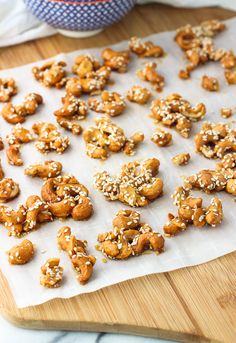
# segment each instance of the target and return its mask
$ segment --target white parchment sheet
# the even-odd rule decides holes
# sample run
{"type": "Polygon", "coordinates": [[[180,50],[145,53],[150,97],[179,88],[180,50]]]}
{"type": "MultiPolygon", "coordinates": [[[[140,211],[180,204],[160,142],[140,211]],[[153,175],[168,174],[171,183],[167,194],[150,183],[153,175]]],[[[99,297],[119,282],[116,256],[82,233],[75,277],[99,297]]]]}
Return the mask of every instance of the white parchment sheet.
{"type": "MultiPolygon", "coordinates": [[[[138,148],[135,156],[129,157],[121,153],[113,154],[105,161],[93,160],[86,155],[82,136],[74,136],[61,129],[62,133],[70,136],[71,146],[62,156],[52,153],[41,155],[36,149],[33,142],[22,146],[22,155],[25,163],[23,167],[8,166],[4,149],[0,154],[6,177],[11,177],[19,183],[21,188],[20,196],[8,204],[15,208],[18,203],[25,203],[26,198],[32,194],[40,194],[42,180],[24,175],[24,168],[32,163],[49,159],[59,160],[63,163],[64,171],[72,173],[84,184],[88,187],[94,207],[94,214],[88,221],[76,222],[70,219],[63,222],[58,220],[44,224],[36,231],[29,233],[27,237],[37,246],[36,254],[31,262],[22,266],[10,266],[5,251],[22,240],[14,237],[9,237],[6,229],[1,224],[0,235],[0,267],[8,281],[18,307],[22,307],[39,304],[53,298],[67,298],[83,293],[91,292],[118,282],[152,273],[164,272],[188,266],[200,264],[234,251],[236,246],[235,205],[233,197],[222,192],[218,194],[222,201],[225,215],[223,223],[214,229],[208,228],[199,229],[192,227],[173,238],[166,238],[166,251],[160,255],[150,254],[131,258],[125,261],[114,261],[102,262],[103,255],[95,249],[97,233],[112,229],[111,222],[118,210],[127,207],[119,202],[108,202],[99,191],[93,188],[93,175],[99,171],[106,170],[113,174],[117,174],[124,163],[131,160],[152,157],[160,159],[160,176],[164,182],[164,196],[158,199],[145,208],[140,209],[142,222],[147,222],[156,230],[162,233],[162,227],[166,223],[168,212],[177,213],[170,197],[177,185],[181,185],[183,175],[188,175],[201,169],[214,167],[216,161],[207,160],[202,156],[195,153],[193,138],[203,122],[194,124],[190,139],[184,139],[172,129],[173,144],[165,148],[159,148],[149,140],[156,126],[149,116],[150,103],[144,106],[127,102],[127,108],[123,114],[112,119],[125,130],[127,137],[136,131],[144,131],[145,141],[138,148]],[[83,286],[78,283],[67,254],[58,250],[56,241],[57,229],[67,224],[78,238],[87,240],[89,253],[97,257],[94,273],[88,284],[83,286]],[[39,284],[40,267],[49,257],[60,257],[64,272],[64,281],[59,289],[45,289],[39,284]],[[189,165],[182,167],[175,167],[170,160],[174,155],[186,151],[192,155],[189,165]]],[[[156,60],[159,72],[165,76],[166,84],[161,95],[152,90],[152,99],[175,92],[180,93],[193,104],[204,101],[208,110],[205,119],[216,122],[225,121],[220,115],[220,108],[224,106],[236,107],[236,86],[228,86],[225,81],[222,68],[215,62],[200,68],[193,73],[191,80],[183,81],[177,77],[178,71],[184,63],[182,52],[173,41],[174,32],[166,32],[153,35],[149,38],[164,48],[167,54],[165,58],[156,60]],[[219,78],[221,90],[217,93],[211,93],[200,88],[201,76],[205,73],[219,78]]],[[[60,98],[64,95],[64,91],[46,88],[34,80],[31,71],[32,65],[40,65],[44,62],[40,62],[0,72],[0,77],[14,77],[19,87],[19,94],[12,99],[15,104],[20,103],[25,95],[30,92],[38,92],[44,97],[44,104],[34,116],[29,116],[23,125],[29,129],[35,121],[55,122],[53,112],[61,106],[60,98]]],[[[128,73],[124,74],[112,73],[113,85],[109,86],[109,90],[119,92],[124,95],[133,84],[141,84],[151,89],[148,83],[140,81],[134,72],[148,61],[132,55],[128,73]]],[[[229,28],[216,38],[216,45],[236,50],[236,18],[227,22],[229,28]]],[[[101,49],[91,49],[57,56],[54,59],[64,59],[68,64],[67,69],[70,70],[75,57],[82,53],[91,53],[100,59],[101,49]]],[[[0,118],[1,136],[5,137],[13,127],[0,118]]],[[[95,117],[99,115],[91,111],[86,120],[80,122],[84,128],[92,125],[95,117]]],[[[117,49],[127,49],[127,42],[121,42],[113,47],[117,49]]],[[[211,197],[202,194],[205,200],[204,205],[208,205],[211,197]]]]}

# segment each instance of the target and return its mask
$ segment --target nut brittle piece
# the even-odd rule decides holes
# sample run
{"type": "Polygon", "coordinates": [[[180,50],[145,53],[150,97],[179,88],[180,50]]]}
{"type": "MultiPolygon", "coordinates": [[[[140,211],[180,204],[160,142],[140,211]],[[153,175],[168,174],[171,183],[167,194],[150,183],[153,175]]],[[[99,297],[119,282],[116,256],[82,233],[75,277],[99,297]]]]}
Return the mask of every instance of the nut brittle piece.
{"type": "Polygon", "coordinates": [[[162,129],[158,128],[156,128],[151,138],[152,142],[156,144],[156,145],[160,147],[164,147],[170,145],[172,141],[172,134],[162,129]]]}
{"type": "Polygon", "coordinates": [[[127,70],[128,65],[130,60],[130,56],[129,51],[114,51],[114,50],[110,48],[105,48],[102,53],[102,57],[104,61],[104,65],[108,67],[112,70],[116,71],[120,73],[125,73],[127,70]]]}
{"type": "Polygon", "coordinates": [[[109,155],[109,151],[114,152],[118,152],[122,150],[129,155],[133,155],[136,147],[139,143],[143,141],[144,137],[143,133],[137,133],[132,136],[128,139],[125,135],[124,131],[118,126],[114,123],[108,118],[95,118],[96,127],[91,127],[85,130],[83,134],[83,137],[86,144],[86,151],[88,156],[92,158],[101,159],[106,159],[109,155]]]}
{"type": "Polygon", "coordinates": [[[50,152],[50,151],[54,151],[59,154],[63,153],[69,146],[70,142],[69,138],[66,136],[61,136],[61,134],[57,127],[54,124],[45,122],[37,122],[33,124],[32,128],[34,132],[34,133],[38,135],[38,137],[37,141],[35,145],[38,151],[44,154],[50,152]]]}
{"type": "Polygon", "coordinates": [[[101,251],[105,256],[111,259],[123,260],[135,255],[141,255],[144,251],[148,250],[152,250],[156,252],[156,253],[160,253],[164,251],[164,239],[160,233],[153,231],[149,225],[140,222],[140,215],[138,212],[130,210],[120,210],[116,215],[113,221],[113,230],[111,231],[102,233],[98,235],[98,241],[97,250],[101,251]]]}
{"type": "Polygon", "coordinates": [[[51,258],[46,261],[46,262],[41,268],[40,284],[45,287],[48,288],[55,288],[60,287],[63,276],[63,270],[64,270],[59,264],[61,259],[57,258],[51,258]]]}
{"type": "Polygon", "coordinates": [[[26,95],[23,101],[20,105],[14,105],[10,102],[7,103],[2,109],[1,114],[2,116],[8,123],[13,124],[21,123],[25,122],[27,116],[35,114],[39,105],[43,104],[43,100],[42,96],[36,93],[28,93],[30,94],[26,95]]]}
{"type": "Polygon", "coordinates": [[[202,126],[200,132],[196,134],[194,139],[195,143],[196,151],[200,153],[205,157],[210,159],[215,158],[222,159],[225,153],[232,152],[236,152],[236,130],[230,128],[229,124],[217,123],[205,122],[202,126]]]}
{"type": "Polygon", "coordinates": [[[6,102],[10,101],[11,97],[17,94],[18,90],[15,80],[11,78],[0,78],[0,102],[6,102]]]}
{"type": "Polygon", "coordinates": [[[70,259],[71,259],[72,265],[74,269],[78,274],[77,278],[81,284],[85,284],[89,281],[91,277],[93,272],[93,268],[96,262],[96,258],[92,255],[88,255],[87,250],[87,241],[78,240],[75,236],[71,234],[71,229],[68,227],[62,227],[58,232],[57,239],[59,247],[63,250],[67,252],[70,259]]]}
{"type": "Polygon", "coordinates": [[[64,87],[66,72],[64,68],[67,64],[63,61],[50,61],[45,63],[40,67],[36,66],[32,68],[32,72],[36,80],[43,84],[44,86],[48,87],[52,87],[61,88],[63,85],[64,87]]]}
{"type": "Polygon", "coordinates": [[[103,193],[107,200],[113,201],[117,200],[132,207],[142,207],[148,205],[150,201],[152,201],[159,197],[163,194],[163,181],[159,178],[157,176],[159,169],[160,162],[155,158],[150,158],[141,162],[137,161],[130,162],[122,166],[120,174],[114,178],[105,171],[95,174],[95,187],[103,193]]]}
{"type": "Polygon", "coordinates": [[[28,166],[25,170],[25,174],[32,177],[37,177],[45,179],[53,177],[55,177],[61,174],[62,168],[62,164],[58,161],[48,160],[41,163],[36,163],[28,166]]]}
{"type": "Polygon", "coordinates": [[[202,103],[192,106],[189,101],[184,99],[181,95],[174,93],[162,99],[157,99],[152,102],[151,109],[151,115],[157,122],[162,124],[168,127],[175,127],[176,131],[180,133],[184,138],[188,138],[189,136],[192,125],[192,122],[201,120],[204,116],[206,112],[205,105],[202,103]]]}
{"type": "Polygon", "coordinates": [[[22,265],[27,263],[33,258],[34,252],[34,246],[30,240],[24,239],[20,244],[13,247],[9,250],[7,252],[8,256],[8,260],[10,264],[17,265],[22,265]]]}
{"type": "Polygon", "coordinates": [[[164,51],[163,48],[158,45],[155,45],[153,42],[149,41],[143,41],[139,38],[135,37],[131,37],[131,38],[129,42],[129,47],[131,51],[140,57],[161,57],[164,55],[164,51]]]}
{"type": "Polygon", "coordinates": [[[104,113],[112,117],[120,115],[125,110],[126,106],[126,104],[124,98],[119,93],[115,92],[102,91],[101,96],[101,100],[96,99],[92,98],[88,99],[88,105],[90,109],[96,112],[100,113],[104,113]]]}
{"type": "Polygon", "coordinates": [[[140,79],[151,83],[153,87],[157,92],[161,92],[163,89],[165,82],[164,76],[160,75],[156,70],[157,64],[153,62],[149,62],[151,63],[146,63],[143,69],[138,70],[136,74],[140,79]]]}
{"type": "Polygon", "coordinates": [[[127,93],[127,98],[129,101],[137,103],[141,105],[146,104],[149,100],[151,96],[151,92],[146,88],[139,85],[134,85],[127,93]]]}

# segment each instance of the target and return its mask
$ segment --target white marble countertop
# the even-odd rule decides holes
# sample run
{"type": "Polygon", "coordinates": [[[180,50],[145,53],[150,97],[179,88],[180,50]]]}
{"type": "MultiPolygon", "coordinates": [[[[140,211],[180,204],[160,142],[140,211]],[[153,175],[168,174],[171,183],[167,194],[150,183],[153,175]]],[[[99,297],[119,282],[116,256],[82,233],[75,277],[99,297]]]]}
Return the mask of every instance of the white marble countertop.
{"type": "Polygon", "coordinates": [[[69,342],[78,343],[119,343],[123,342],[128,343],[172,343],[166,340],[161,340],[150,338],[144,337],[123,335],[119,334],[97,333],[78,332],[64,331],[54,331],[32,330],[18,328],[11,324],[0,316],[0,342],[9,343],[63,343],[71,343],[69,342]]]}

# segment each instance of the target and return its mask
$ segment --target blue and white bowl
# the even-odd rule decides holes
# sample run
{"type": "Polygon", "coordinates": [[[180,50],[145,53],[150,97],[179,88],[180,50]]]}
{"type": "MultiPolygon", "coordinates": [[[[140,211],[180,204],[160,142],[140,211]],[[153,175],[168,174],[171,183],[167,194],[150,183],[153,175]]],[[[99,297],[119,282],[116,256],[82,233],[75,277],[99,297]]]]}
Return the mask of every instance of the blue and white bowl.
{"type": "Polygon", "coordinates": [[[24,0],[27,7],[31,12],[34,15],[40,20],[58,29],[62,33],[71,36],[88,36],[96,33],[100,31],[104,28],[118,21],[127,14],[130,9],[135,5],[136,0],[24,0]]]}

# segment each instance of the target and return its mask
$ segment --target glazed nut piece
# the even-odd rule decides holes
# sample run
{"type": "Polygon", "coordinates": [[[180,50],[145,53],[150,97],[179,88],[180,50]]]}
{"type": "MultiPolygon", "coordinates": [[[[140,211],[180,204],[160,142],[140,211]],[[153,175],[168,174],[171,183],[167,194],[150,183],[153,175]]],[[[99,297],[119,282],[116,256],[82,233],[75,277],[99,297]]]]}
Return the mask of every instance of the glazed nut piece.
{"type": "Polygon", "coordinates": [[[53,219],[51,212],[48,209],[48,205],[44,202],[37,195],[33,195],[28,197],[25,204],[20,204],[16,210],[4,205],[0,206],[0,222],[4,224],[5,228],[7,229],[10,236],[14,236],[19,237],[37,228],[40,223],[52,221],[53,219]]]}
{"type": "Polygon", "coordinates": [[[207,75],[203,75],[202,78],[202,84],[201,82],[202,88],[204,88],[205,90],[212,91],[219,91],[220,88],[218,79],[214,77],[211,77],[207,75]]]}
{"type": "Polygon", "coordinates": [[[67,78],[65,85],[66,94],[71,96],[71,95],[76,97],[80,97],[82,93],[82,89],[79,78],[75,77],[70,77],[72,78],[67,78]]]}
{"type": "Polygon", "coordinates": [[[98,235],[98,241],[97,250],[101,251],[105,256],[111,259],[123,260],[136,255],[140,255],[147,250],[151,250],[157,252],[155,253],[160,253],[164,251],[164,239],[160,233],[156,232],[148,225],[140,222],[140,215],[138,212],[129,210],[120,210],[116,215],[113,221],[113,230],[109,232],[102,233],[98,235]]]}
{"type": "Polygon", "coordinates": [[[139,143],[143,141],[144,137],[143,133],[136,133],[128,139],[125,135],[124,131],[114,123],[108,118],[95,118],[96,127],[90,127],[84,131],[83,136],[86,146],[86,152],[89,157],[97,159],[106,159],[109,155],[109,151],[114,152],[118,152],[123,150],[125,154],[132,155],[135,153],[135,149],[139,143]]]}
{"type": "Polygon", "coordinates": [[[17,94],[18,91],[15,80],[11,78],[5,78],[7,79],[1,78],[0,79],[0,102],[6,102],[10,101],[11,97],[17,94]]]}
{"type": "Polygon", "coordinates": [[[202,126],[200,132],[196,134],[194,139],[195,143],[196,151],[200,153],[207,158],[211,159],[216,158],[222,159],[225,154],[229,152],[236,152],[236,130],[231,129],[229,125],[221,123],[217,123],[205,122],[202,126]]]}
{"type": "Polygon", "coordinates": [[[51,258],[46,261],[46,262],[41,268],[40,284],[44,287],[49,288],[55,288],[60,287],[63,276],[63,270],[64,270],[59,264],[61,259],[57,258],[51,258]]]}
{"type": "Polygon", "coordinates": [[[233,112],[232,108],[227,107],[223,107],[222,109],[221,107],[220,113],[222,118],[228,118],[232,116],[233,112]]]}
{"type": "Polygon", "coordinates": [[[189,153],[181,153],[179,154],[178,154],[171,159],[173,163],[174,164],[178,166],[182,166],[188,164],[191,156],[190,155],[189,153]]]}
{"type": "Polygon", "coordinates": [[[149,62],[151,63],[146,63],[143,69],[138,70],[136,74],[140,79],[151,83],[153,87],[157,92],[161,92],[163,89],[165,80],[163,76],[159,74],[156,70],[157,64],[153,62],[149,62]]]}
{"type": "Polygon", "coordinates": [[[3,179],[5,174],[2,166],[1,159],[0,160],[0,181],[3,179]]]}
{"type": "Polygon", "coordinates": [[[105,48],[102,53],[102,57],[104,61],[104,65],[111,68],[111,69],[120,73],[125,73],[127,70],[128,65],[130,60],[130,56],[129,51],[115,51],[110,48],[105,48]]]}
{"type": "Polygon", "coordinates": [[[102,192],[106,199],[110,201],[118,200],[123,203],[132,207],[143,207],[147,205],[152,201],[159,197],[163,194],[163,181],[157,177],[160,163],[158,159],[154,158],[149,158],[141,162],[137,161],[130,162],[122,166],[120,174],[114,178],[105,171],[95,174],[95,187],[102,192]]]}
{"type": "Polygon", "coordinates": [[[206,215],[205,220],[206,218],[206,223],[211,226],[214,227],[222,222],[223,218],[223,211],[222,204],[219,198],[215,197],[214,197],[211,201],[210,205],[206,208],[206,215]]]}
{"type": "Polygon", "coordinates": [[[233,173],[233,175],[236,170],[235,168],[236,166],[236,153],[228,153],[227,155],[226,153],[220,162],[216,164],[216,171],[228,171],[226,170],[231,169],[233,173]]]}
{"type": "Polygon", "coordinates": [[[31,142],[33,139],[33,137],[30,131],[22,126],[21,124],[16,124],[9,135],[7,135],[7,141],[9,145],[20,144],[25,144],[31,142]]]}
{"type": "Polygon", "coordinates": [[[32,72],[36,80],[43,84],[44,86],[49,87],[53,87],[60,88],[65,85],[65,80],[66,72],[64,68],[67,64],[63,61],[51,61],[45,63],[40,67],[36,66],[32,68],[32,72]]]}
{"type": "Polygon", "coordinates": [[[28,93],[30,94],[26,95],[22,103],[18,105],[14,105],[10,102],[7,103],[2,109],[1,114],[2,116],[8,123],[13,124],[21,123],[25,122],[27,116],[35,114],[39,105],[43,104],[43,100],[42,96],[36,93],[28,93]]]}
{"type": "Polygon", "coordinates": [[[180,78],[185,79],[190,78],[191,72],[199,66],[208,62],[209,61],[219,61],[223,58],[225,54],[225,50],[216,48],[214,42],[214,37],[226,28],[225,24],[217,20],[208,20],[196,26],[186,25],[178,29],[176,33],[175,40],[179,47],[183,50],[188,62],[186,68],[180,71],[179,76],[180,78]]]}
{"type": "Polygon", "coordinates": [[[92,215],[93,211],[93,207],[90,199],[88,196],[88,192],[87,188],[80,183],[76,178],[71,175],[65,175],[51,178],[45,181],[41,189],[41,195],[43,200],[48,203],[48,208],[55,217],[64,218],[71,216],[75,220],[83,220],[87,219],[92,215]]]}
{"type": "Polygon", "coordinates": [[[151,92],[146,88],[138,85],[135,85],[129,90],[127,94],[127,98],[129,101],[137,103],[141,105],[146,104],[149,100],[151,96],[151,92]]]}
{"type": "Polygon", "coordinates": [[[227,189],[225,189],[227,193],[232,194],[234,196],[236,196],[236,179],[230,179],[227,181],[226,188],[227,189]]]}
{"type": "Polygon", "coordinates": [[[88,113],[88,109],[86,103],[80,99],[72,95],[68,95],[62,98],[63,107],[53,113],[57,117],[73,118],[74,117],[79,120],[84,119],[85,119],[88,113]]]}
{"type": "Polygon", "coordinates": [[[0,203],[4,203],[12,200],[18,196],[20,192],[19,184],[14,181],[13,179],[9,178],[3,178],[0,182],[0,203]]]}
{"type": "Polygon", "coordinates": [[[30,240],[24,239],[20,244],[13,247],[8,251],[7,252],[8,256],[8,260],[10,264],[17,265],[22,265],[27,263],[33,258],[34,252],[34,246],[30,240]]]}
{"type": "Polygon", "coordinates": [[[160,128],[156,128],[151,138],[152,142],[156,144],[156,145],[160,147],[164,147],[170,145],[172,142],[172,137],[171,133],[168,132],[160,128]]]}
{"type": "Polygon", "coordinates": [[[21,145],[19,144],[12,144],[7,148],[6,152],[8,163],[11,165],[18,166],[22,166],[23,164],[23,160],[22,160],[20,151],[21,145]]]}
{"type": "Polygon", "coordinates": [[[76,81],[77,84],[78,82],[82,90],[82,93],[94,95],[96,94],[100,94],[103,89],[104,89],[110,78],[111,70],[110,68],[106,66],[102,66],[101,68],[96,70],[97,71],[92,71],[85,74],[82,78],[80,77],[78,81],[76,81]]]}
{"type": "Polygon", "coordinates": [[[157,99],[152,102],[151,109],[151,115],[154,120],[162,124],[167,127],[175,127],[176,131],[183,137],[188,139],[190,132],[192,126],[192,122],[201,120],[205,116],[206,110],[204,103],[199,103],[194,106],[191,105],[189,101],[184,99],[181,95],[174,93],[162,99],[157,99]]]}
{"type": "Polygon", "coordinates": [[[126,104],[124,98],[119,93],[115,92],[102,91],[101,96],[101,100],[96,99],[92,98],[88,99],[88,105],[90,109],[96,112],[100,113],[104,113],[112,117],[120,115],[125,110],[126,106],[126,104]]]}
{"type": "Polygon", "coordinates": [[[69,137],[65,136],[61,136],[61,134],[57,127],[54,124],[45,122],[37,122],[33,124],[32,128],[35,134],[39,136],[35,145],[35,146],[39,152],[45,154],[51,151],[54,151],[59,154],[63,153],[68,147],[70,143],[69,137]]]}
{"type": "Polygon", "coordinates": [[[74,270],[78,273],[77,278],[81,284],[86,284],[90,279],[92,275],[93,271],[93,267],[96,263],[96,259],[93,255],[88,255],[86,247],[87,247],[87,241],[78,240],[75,236],[71,234],[71,229],[68,227],[62,227],[58,232],[57,238],[58,244],[61,249],[67,252],[69,257],[71,260],[74,270]]]}
{"type": "Polygon", "coordinates": [[[140,57],[161,57],[164,55],[164,51],[163,48],[157,45],[150,41],[143,41],[139,38],[135,37],[131,37],[130,41],[129,42],[129,47],[131,51],[140,57]]]}
{"type": "Polygon", "coordinates": [[[2,138],[0,136],[0,151],[4,149],[4,143],[2,138]]]}
{"type": "Polygon", "coordinates": [[[58,161],[48,160],[43,163],[36,163],[28,166],[25,170],[25,174],[32,177],[38,177],[43,179],[47,179],[53,177],[55,177],[61,174],[62,168],[62,164],[58,161]]]}
{"type": "Polygon", "coordinates": [[[93,72],[99,69],[100,69],[101,66],[98,60],[92,56],[90,55],[80,55],[78,56],[77,56],[72,67],[72,72],[77,75],[81,78],[84,78],[88,73],[93,72]]]}

